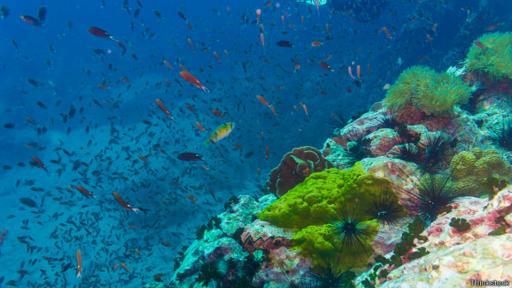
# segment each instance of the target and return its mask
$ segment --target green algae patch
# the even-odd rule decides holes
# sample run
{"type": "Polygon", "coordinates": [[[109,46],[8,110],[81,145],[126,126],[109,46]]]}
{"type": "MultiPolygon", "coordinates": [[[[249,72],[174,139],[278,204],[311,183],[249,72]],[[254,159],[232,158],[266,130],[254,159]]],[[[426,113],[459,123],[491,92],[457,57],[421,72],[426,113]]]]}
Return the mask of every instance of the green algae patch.
{"type": "Polygon", "coordinates": [[[297,232],[293,237],[293,242],[296,249],[300,250],[303,255],[311,259],[314,268],[321,270],[333,272],[335,275],[351,269],[365,267],[367,264],[369,257],[373,254],[372,243],[379,229],[379,224],[377,220],[370,220],[368,221],[358,222],[355,227],[359,234],[348,235],[339,228],[340,224],[329,224],[318,226],[309,226],[297,232]]]}
{"type": "Polygon", "coordinates": [[[490,196],[494,195],[496,189],[502,188],[509,182],[512,175],[510,166],[500,155],[496,150],[490,149],[486,150],[474,149],[473,150],[460,152],[452,158],[450,165],[455,190],[461,195],[480,196],[486,194],[490,196]]]}
{"type": "Polygon", "coordinates": [[[451,113],[455,105],[463,105],[468,101],[471,94],[471,87],[467,86],[462,80],[454,75],[447,73],[438,73],[434,70],[425,66],[412,66],[402,72],[396,82],[390,88],[387,92],[384,102],[388,108],[396,112],[407,106],[412,106],[430,115],[441,115],[451,113]]]}
{"type": "Polygon", "coordinates": [[[495,79],[500,79],[505,78],[512,79],[512,33],[486,33],[472,44],[466,58],[466,66],[469,71],[483,72],[495,79]]]}
{"type": "Polygon", "coordinates": [[[392,191],[391,184],[387,179],[377,177],[366,173],[359,162],[351,168],[343,170],[333,168],[311,174],[305,181],[296,186],[261,212],[258,216],[259,219],[280,227],[299,229],[312,225],[321,225],[339,220],[344,212],[360,220],[367,220],[373,218],[370,212],[373,201],[384,191],[392,191]]]}

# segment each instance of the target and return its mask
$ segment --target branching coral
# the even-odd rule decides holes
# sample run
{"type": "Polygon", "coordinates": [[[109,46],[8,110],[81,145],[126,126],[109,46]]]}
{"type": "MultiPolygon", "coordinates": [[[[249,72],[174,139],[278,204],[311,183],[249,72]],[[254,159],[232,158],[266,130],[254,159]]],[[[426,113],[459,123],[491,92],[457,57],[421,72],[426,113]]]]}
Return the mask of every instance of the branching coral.
{"type": "Polygon", "coordinates": [[[474,42],[469,51],[466,58],[466,66],[469,71],[483,72],[495,79],[507,78],[512,79],[512,33],[492,33],[484,35],[474,42]]]}
{"type": "Polygon", "coordinates": [[[465,104],[469,99],[471,88],[464,84],[462,80],[453,75],[446,73],[438,73],[429,67],[421,66],[414,66],[405,70],[387,92],[384,102],[391,110],[395,112],[407,106],[412,106],[422,111],[427,114],[440,115],[451,112],[454,106],[458,104],[465,104]]]}
{"type": "Polygon", "coordinates": [[[454,186],[458,194],[474,196],[479,196],[487,194],[492,196],[495,189],[499,189],[507,183],[512,175],[511,168],[500,155],[496,150],[490,150],[472,149],[474,150],[460,152],[452,158],[450,165],[454,181],[454,186]]]}

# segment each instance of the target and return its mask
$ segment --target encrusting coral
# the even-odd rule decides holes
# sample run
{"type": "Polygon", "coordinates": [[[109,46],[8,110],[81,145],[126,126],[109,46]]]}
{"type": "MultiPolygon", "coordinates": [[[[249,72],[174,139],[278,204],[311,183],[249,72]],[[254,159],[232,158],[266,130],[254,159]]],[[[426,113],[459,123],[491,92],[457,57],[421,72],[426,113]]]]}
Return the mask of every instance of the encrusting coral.
{"type": "Polygon", "coordinates": [[[333,222],[340,219],[342,211],[347,207],[351,207],[351,215],[363,220],[373,219],[369,212],[372,204],[383,191],[392,191],[391,184],[388,180],[364,172],[362,165],[358,163],[351,168],[343,170],[333,168],[320,172],[313,173],[303,182],[292,189],[264,210],[258,215],[259,219],[266,221],[280,227],[300,229],[312,225],[319,225],[333,222]]]}
{"type": "Polygon", "coordinates": [[[450,165],[455,190],[466,195],[474,196],[489,195],[493,195],[495,190],[504,187],[512,175],[510,165],[504,161],[504,160],[496,150],[482,150],[476,148],[470,151],[464,151],[459,153],[452,158],[450,165]]]}
{"type": "Polygon", "coordinates": [[[344,272],[350,269],[365,267],[369,258],[373,254],[372,242],[377,234],[379,227],[377,220],[372,220],[360,222],[350,219],[346,219],[334,224],[328,224],[320,226],[310,226],[303,229],[296,233],[293,238],[295,246],[300,250],[303,255],[308,257],[312,260],[313,266],[316,270],[328,271],[336,275],[344,272]]]}

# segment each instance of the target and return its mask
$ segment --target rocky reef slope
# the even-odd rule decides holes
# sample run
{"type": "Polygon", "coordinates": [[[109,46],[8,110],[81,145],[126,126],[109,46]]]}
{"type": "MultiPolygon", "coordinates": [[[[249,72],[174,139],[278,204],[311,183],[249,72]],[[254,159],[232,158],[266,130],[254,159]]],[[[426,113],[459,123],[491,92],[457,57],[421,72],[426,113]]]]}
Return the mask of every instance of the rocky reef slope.
{"type": "Polygon", "coordinates": [[[172,283],[153,282],[147,287],[463,287],[479,281],[494,280],[512,281],[512,194],[510,162],[512,158],[512,55],[509,51],[512,44],[512,33],[496,33],[483,36],[474,42],[463,65],[440,72],[419,65],[405,70],[387,92],[384,100],[374,105],[369,111],[336,130],[320,150],[310,147],[299,147],[284,156],[279,166],[271,172],[267,185],[270,193],[258,199],[243,195],[230,200],[224,212],[211,220],[198,231],[198,238],[177,258],[172,283]]]}

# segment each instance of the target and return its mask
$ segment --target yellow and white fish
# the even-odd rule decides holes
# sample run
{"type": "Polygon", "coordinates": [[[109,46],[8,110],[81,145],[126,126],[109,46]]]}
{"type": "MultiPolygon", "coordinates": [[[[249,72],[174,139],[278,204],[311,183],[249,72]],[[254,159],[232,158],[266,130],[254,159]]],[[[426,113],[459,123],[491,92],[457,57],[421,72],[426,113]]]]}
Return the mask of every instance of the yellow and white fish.
{"type": "Polygon", "coordinates": [[[212,143],[216,143],[225,138],[229,136],[232,131],[235,127],[235,123],[233,122],[227,122],[217,127],[210,136],[208,140],[207,139],[206,144],[212,143]]]}

